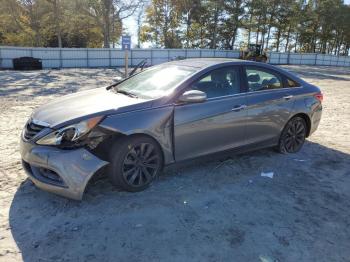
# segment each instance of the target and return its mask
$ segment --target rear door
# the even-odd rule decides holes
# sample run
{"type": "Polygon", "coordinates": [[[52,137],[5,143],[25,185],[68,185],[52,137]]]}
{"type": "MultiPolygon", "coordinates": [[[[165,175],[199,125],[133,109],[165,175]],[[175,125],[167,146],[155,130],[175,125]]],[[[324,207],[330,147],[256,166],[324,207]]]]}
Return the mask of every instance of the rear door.
{"type": "Polygon", "coordinates": [[[213,70],[198,79],[185,90],[199,90],[207,93],[207,100],[201,103],[183,104],[176,104],[174,116],[174,133],[175,157],[177,161],[224,150],[245,144],[245,124],[247,113],[245,109],[246,103],[246,95],[241,92],[240,67],[231,66],[213,70]]]}
{"type": "Polygon", "coordinates": [[[247,144],[254,143],[265,142],[273,144],[277,143],[282,129],[290,117],[294,103],[294,99],[290,89],[284,87],[284,79],[282,75],[275,71],[263,67],[255,66],[245,66],[245,72],[247,88],[247,111],[248,115],[246,124],[247,128],[247,144]]]}

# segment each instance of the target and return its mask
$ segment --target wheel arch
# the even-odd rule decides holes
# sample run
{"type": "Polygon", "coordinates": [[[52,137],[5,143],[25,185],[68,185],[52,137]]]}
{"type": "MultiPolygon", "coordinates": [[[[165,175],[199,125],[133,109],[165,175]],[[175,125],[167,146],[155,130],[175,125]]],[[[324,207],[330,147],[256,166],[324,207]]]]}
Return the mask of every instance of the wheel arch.
{"type": "MultiPolygon", "coordinates": [[[[161,151],[162,155],[163,161],[162,165],[164,166],[166,163],[165,156],[166,156],[163,148],[159,142],[155,137],[150,134],[142,132],[133,133],[129,134],[125,134],[120,132],[114,132],[109,134],[108,138],[101,142],[98,147],[93,150],[92,149],[93,154],[102,159],[107,161],[108,160],[108,156],[109,151],[114,143],[118,143],[119,138],[120,139],[124,139],[134,137],[146,137],[150,139],[158,145],[161,151]]],[[[93,174],[87,182],[85,189],[86,191],[87,186],[97,180],[101,177],[107,172],[107,166],[105,166],[97,171],[95,174],[93,174]]]]}
{"type": "Polygon", "coordinates": [[[116,142],[117,144],[120,139],[125,139],[133,137],[145,137],[149,138],[158,145],[162,153],[163,160],[164,164],[166,164],[170,162],[173,155],[169,156],[169,151],[165,151],[168,147],[168,145],[162,145],[162,144],[156,136],[149,132],[144,132],[140,131],[136,132],[124,132],[126,133],[114,131],[116,132],[113,132],[109,131],[109,133],[108,137],[99,144],[94,153],[100,157],[100,158],[105,160],[109,157],[107,156],[112,144],[113,146],[116,142]]]}

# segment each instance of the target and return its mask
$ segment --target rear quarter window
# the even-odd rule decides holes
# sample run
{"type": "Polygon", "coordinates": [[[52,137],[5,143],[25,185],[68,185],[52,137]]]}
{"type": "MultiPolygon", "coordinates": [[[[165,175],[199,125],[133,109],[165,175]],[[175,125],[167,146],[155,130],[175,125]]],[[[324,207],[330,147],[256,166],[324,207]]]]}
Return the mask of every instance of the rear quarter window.
{"type": "Polygon", "coordinates": [[[287,88],[298,87],[302,86],[301,85],[295,81],[291,79],[287,78],[287,88]]]}

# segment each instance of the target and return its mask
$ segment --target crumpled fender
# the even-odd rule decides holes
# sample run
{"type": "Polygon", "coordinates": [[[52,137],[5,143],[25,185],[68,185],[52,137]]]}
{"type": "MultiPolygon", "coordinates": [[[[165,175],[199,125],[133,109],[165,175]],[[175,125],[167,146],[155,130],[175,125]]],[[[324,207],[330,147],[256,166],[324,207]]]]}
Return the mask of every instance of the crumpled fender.
{"type": "Polygon", "coordinates": [[[101,127],[113,132],[126,135],[143,134],[150,136],[156,140],[160,145],[163,151],[165,165],[174,162],[173,145],[173,113],[174,107],[170,105],[162,107],[140,110],[107,116],[99,125],[101,127]]]}

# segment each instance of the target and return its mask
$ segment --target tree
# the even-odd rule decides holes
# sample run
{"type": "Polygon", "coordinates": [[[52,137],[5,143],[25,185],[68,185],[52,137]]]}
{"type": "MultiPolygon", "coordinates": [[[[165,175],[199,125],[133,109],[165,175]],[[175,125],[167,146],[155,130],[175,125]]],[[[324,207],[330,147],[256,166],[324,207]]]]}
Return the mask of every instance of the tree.
{"type": "Polygon", "coordinates": [[[182,35],[183,41],[181,42],[185,43],[185,46],[191,48],[209,48],[209,37],[210,39],[208,28],[209,21],[208,18],[210,15],[210,11],[207,7],[205,3],[198,1],[196,5],[194,5],[193,9],[186,8],[183,12],[182,23],[186,25],[186,31],[182,35]],[[190,11],[190,15],[186,15],[188,14],[186,10],[190,11]]]}
{"type": "Polygon", "coordinates": [[[55,29],[57,37],[58,43],[58,47],[62,47],[61,27],[61,20],[62,22],[61,11],[60,0],[47,0],[51,5],[52,3],[53,15],[53,22],[55,25],[55,29]]]}
{"type": "Polygon", "coordinates": [[[182,20],[180,21],[181,25],[180,26],[185,28],[182,32],[181,37],[183,45],[187,48],[188,48],[194,45],[195,39],[192,37],[194,36],[193,31],[192,25],[198,20],[201,14],[201,12],[205,12],[201,6],[201,1],[199,0],[180,0],[176,2],[176,3],[178,11],[181,17],[178,19],[182,20]]]}
{"type": "Polygon", "coordinates": [[[207,17],[208,21],[207,26],[209,38],[209,47],[213,49],[214,49],[218,47],[218,43],[219,31],[222,25],[224,9],[224,4],[223,0],[210,0],[206,2],[206,7],[208,10],[209,16],[207,17]]]}
{"type": "Polygon", "coordinates": [[[277,51],[314,52],[327,53],[341,55],[349,55],[350,41],[350,7],[344,4],[342,0],[273,0],[269,1],[257,0],[107,0],[0,0],[0,44],[6,45],[68,47],[106,47],[115,46],[123,31],[123,20],[137,12],[138,48],[142,43],[147,42],[157,47],[176,48],[213,48],[234,49],[238,40],[242,46],[250,43],[260,43],[265,48],[277,51]]]}
{"type": "Polygon", "coordinates": [[[103,45],[106,49],[110,47],[111,39],[113,42],[120,37],[122,29],[122,20],[134,14],[134,13],[139,6],[141,1],[135,0],[126,1],[118,0],[89,0],[89,3],[87,13],[94,18],[97,24],[101,29],[103,33],[103,45]]]}
{"type": "Polygon", "coordinates": [[[243,20],[245,17],[245,9],[247,2],[243,0],[238,0],[234,1],[230,0],[224,0],[224,9],[225,11],[224,16],[227,17],[223,22],[222,28],[220,32],[220,35],[223,41],[224,41],[223,46],[226,49],[234,49],[235,43],[237,36],[238,29],[243,26],[243,20]]]}
{"type": "Polygon", "coordinates": [[[0,30],[2,36],[0,40],[2,44],[28,46],[60,46],[60,42],[62,46],[75,47],[84,47],[89,46],[100,47],[102,40],[102,33],[95,24],[95,21],[84,13],[84,9],[87,5],[87,0],[56,0],[59,5],[60,13],[55,15],[55,11],[53,7],[53,0],[20,1],[6,0],[1,0],[0,11],[0,30]],[[61,35],[61,41],[58,40],[61,35]],[[64,21],[66,23],[58,23],[64,21]]]}
{"type": "Polygon", "coordinates": [[[142,2],[139,8],[137,15],[137,48],[140,48],[141,46],[141,34],[142,26],[144,15],[144,7],[145,7],[143,2],[142,2]]]}
{"type": "Polygon", "coordinates": [[[177,48],[182,46],[179,34],[180,28],[180,13],[175,0],[152,0],[152,4],[146,8],[146,15],[145,24],[142,28],[141,39],[142,42],[150,41],[155,43],[157,47],[158,46],[163,46],[166,48],[177,48]]]}
{"type": "Polygon", "coordinates": [[[19,39],[23,39],[25,43],[35,46],[40,46],[43,44],[42,33],[42,28],[43,18],[45,14],[46,7],[44,1],[29,0],[13,1],[9,0],[5,0],[3,11],[6,12],[1,15],[8,19],[10,23],[14,23],[14,25],[10,27],[11,33],[11,37],[16,43],[19,39]],[[20,31],[20,35],[16,34],[20,31]]]}
{"type": "MultiPolygon", "coordinates": [[[[91,16],[86,14],[86,10],[88,9],[88,2],[85,0],[67,0],[61,3],[65,10],[64,15],[64,19],[65,23],[62,29],[62,38],[63,46],[72,47],[101,47],[103,42],[103,34],[100,26],[96,23],[96,19],[91,16]]],[[[54,42],[57,39],[53,39],[54,42]]]]}

